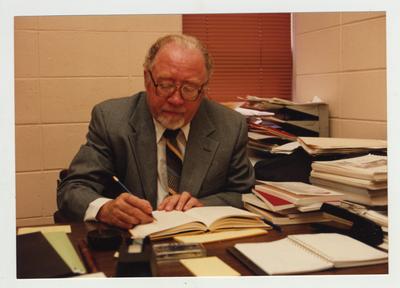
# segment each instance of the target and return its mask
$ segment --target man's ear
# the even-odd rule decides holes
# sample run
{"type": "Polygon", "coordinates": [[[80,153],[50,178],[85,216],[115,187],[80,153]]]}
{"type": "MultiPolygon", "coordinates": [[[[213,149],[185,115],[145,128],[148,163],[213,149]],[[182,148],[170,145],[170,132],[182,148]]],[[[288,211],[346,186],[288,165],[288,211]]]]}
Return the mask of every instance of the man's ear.
{"type": "Polygon", "coordinates": [[[208,98],[208,82],[203,88],[201,92],[201,97],[204,98],[208,98]]]}
{"type": "Polygon", "coordinates": [[[150,77],[147,70],[143,70],[144,79],[144,83],[146,90],[149,90],[150,88],[151,83],[149,82],[151,82],[149,77],[150,77]]]}

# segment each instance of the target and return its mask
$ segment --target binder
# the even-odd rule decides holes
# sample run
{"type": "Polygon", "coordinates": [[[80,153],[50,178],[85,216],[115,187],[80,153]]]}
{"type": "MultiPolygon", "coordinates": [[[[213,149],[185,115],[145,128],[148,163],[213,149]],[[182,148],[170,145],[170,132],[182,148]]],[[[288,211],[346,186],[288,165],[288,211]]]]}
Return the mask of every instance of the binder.
{"type": "Polygon", "coordinates": [[[73,276],[73,272],[63,260],[52,246],[46,239],[41,232],[32,233],[20,235],[18,235],[16,243],[17,249],[17,278],[55,278],[73,276]]]}

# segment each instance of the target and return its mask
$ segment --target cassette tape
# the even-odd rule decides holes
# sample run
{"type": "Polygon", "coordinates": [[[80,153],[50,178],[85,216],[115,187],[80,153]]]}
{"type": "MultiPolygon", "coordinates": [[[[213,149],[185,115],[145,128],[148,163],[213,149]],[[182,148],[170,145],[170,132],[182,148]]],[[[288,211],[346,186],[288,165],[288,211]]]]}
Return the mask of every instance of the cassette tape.
{"type": "Polygon", "coordinates": [[[179,259],[189,258],[206,257],[206,251],[203,245],[199,243],[179,243],[174,242],[170,243],[153,244],[153,256],[157,262],[164,261],[178,260],[179,259]]]}

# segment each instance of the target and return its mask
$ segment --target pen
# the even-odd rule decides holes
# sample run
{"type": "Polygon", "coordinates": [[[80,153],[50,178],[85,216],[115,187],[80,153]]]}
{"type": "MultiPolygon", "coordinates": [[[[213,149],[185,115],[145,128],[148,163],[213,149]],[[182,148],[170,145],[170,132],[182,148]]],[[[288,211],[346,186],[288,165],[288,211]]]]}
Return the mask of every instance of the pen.
{"type": "Polygon", "coordinates": [[[282,232],[282,230],[280,226],[276,224],[275,224],[268,220],[263,218],[262,220],[267,224],[271,226],[271,227],[279,232],[282,232]]]}
{"type": "Polygon", "coordinates": [[[82,256],[89,273],[94,273],[99,271],[96,265],[93,257],[87,245],[85,240],[80,239],[78,242],[78,248],[82,256]]]}
{"type": "MultiPolygon", "coordinates": [[[[126,186],[114,175],[113,177],[112,175],[113,180],[117,183],[127,192],[128,192],[132,194],[126,186]]],[[[153,219],[153,221],[156,220],[152,214],[151,216],[153,219]]]]}
{"type": "Polygon", "coordinates": [[[113,180],[121,186],[126,192],[130,192],[128,188],[115,176],[112,176],[113,180]]]}

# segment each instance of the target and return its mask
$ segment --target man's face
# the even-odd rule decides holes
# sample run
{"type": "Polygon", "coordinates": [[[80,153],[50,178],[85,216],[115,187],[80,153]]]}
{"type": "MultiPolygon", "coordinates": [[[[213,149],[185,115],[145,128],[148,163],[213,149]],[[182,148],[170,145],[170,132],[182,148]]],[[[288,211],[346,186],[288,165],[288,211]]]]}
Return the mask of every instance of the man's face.
{"type": "Polygon", "coordinates": [[[157,94],[156,89],[147,71],[145,71],[145,83],[149,108],[154,118],[166,128],[171,129],[177,129],[182,127],[191,121],[196,113],[204,95],[200,95],[195,101],[188,101],[183,99],[180,90],[181,85],[192,85],[200,88],[207,80],[207,74],[203,56],[200,51],[183,47],[175,43],[170,43],[160,49],[155,58],[151,72],[153,78],[156,83],[173,83],[179,87],[170,97],[161,97],[157,94]]]}

